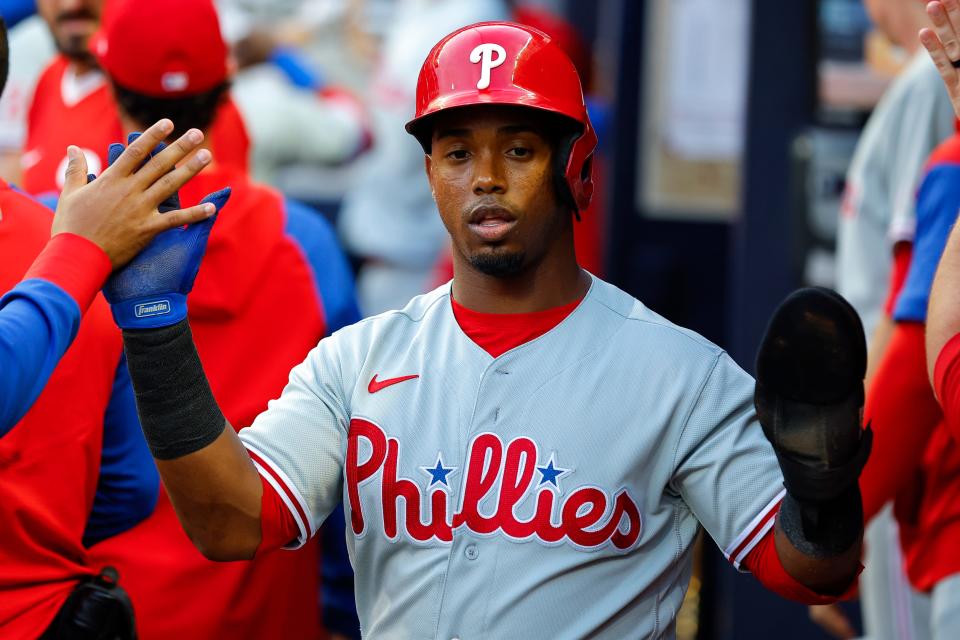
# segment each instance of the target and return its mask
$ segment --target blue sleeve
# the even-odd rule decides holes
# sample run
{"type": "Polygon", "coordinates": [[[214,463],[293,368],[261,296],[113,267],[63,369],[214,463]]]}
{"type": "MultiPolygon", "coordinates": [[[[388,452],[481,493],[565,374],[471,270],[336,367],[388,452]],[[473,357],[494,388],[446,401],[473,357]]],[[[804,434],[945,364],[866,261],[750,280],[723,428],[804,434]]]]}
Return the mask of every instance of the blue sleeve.
{"type": "Polygon", "coordinates": [[[109,404],[105,413],[101,465],[95,500],[84,534],[84,544],[88,546],[129,529],[149,516],[154,510],[159,494],[159,474],[141,431],[130,377],[124,355],[118,366],[109,404]]]}
{"type": "Polygon", "coordinates": [[[81,317],[79,306],[63,289],[43,279],[30,279],[20,283],[0,299],[0,437],[7,433],[29,409],[41,392],[54,369],[76,335],[81,317]]]}
{"type": "Polygon", "coordinates": [[[6,23],[7,29],[11,29],[21,21],[37,13],[35,0],[0,0],[0,14],[6,23]]]}
{"type": "Polygon", "coordinates": [[[925,322],[928,302],[934,276],[948,237],[960,209],[960,164],[944,164],[933,167],[927,174],[921,184],[917,198],[917,213],[916,230],[911,261],[904,284],[895,304],[893,316],[896,321],[925,322]]]}
{"type": "Polygon", "coordinates": [[[269,61],[285,74],[290,83],[297,87],[314,91],[322,88],[324,83],[321,75],[311,68],[309,63],[298,50],[287,47],[278,47],[270,54],[269,61]]]}
{"type": "Polygon", "coordinates": [[[348,261],[339,244],[334,230],[322,215],[306,205],[287,198],[285,202],[286,210],[286,233],[294,240],[304,253],[314,273],[315,281],[322,303],[328,334],[356,322],[361,318],[357,303],[352,272],[348,261]]]}

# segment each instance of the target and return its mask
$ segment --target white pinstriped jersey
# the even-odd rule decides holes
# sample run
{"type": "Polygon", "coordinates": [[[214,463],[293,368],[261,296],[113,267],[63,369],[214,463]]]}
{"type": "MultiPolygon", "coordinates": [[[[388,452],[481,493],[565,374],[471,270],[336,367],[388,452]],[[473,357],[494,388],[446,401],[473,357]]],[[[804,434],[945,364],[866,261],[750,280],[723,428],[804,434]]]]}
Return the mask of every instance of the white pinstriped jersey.
{"type": "Polygon", "coordinates": [[[276,488],[299,524],[301,545],[341,499],[346,504],[348,545],[356,574],[357,605],[364,636],[376,638],[669,637],[691,573],[690,549],[700,522],[736,566],[771,527],[783,480],[775,457],[754,415],[752,379],[715,345],[668,322],[619,289],[594,277],[587,296],[563,322],[538,338],[493,358],[462,332],[453,315],[448,285],[412,301],[406,308],[365,320],[324,339],[294,371],[284,393],[240,435],[265,478],[276,488]]]}

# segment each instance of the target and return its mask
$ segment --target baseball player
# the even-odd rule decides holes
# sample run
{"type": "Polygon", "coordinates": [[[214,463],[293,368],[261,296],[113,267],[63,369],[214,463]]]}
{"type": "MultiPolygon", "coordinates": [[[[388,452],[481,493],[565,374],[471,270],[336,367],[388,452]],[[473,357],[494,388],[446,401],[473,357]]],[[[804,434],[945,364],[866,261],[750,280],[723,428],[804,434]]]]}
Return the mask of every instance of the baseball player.
{"type": "Polygon", "coordinates": [[[34,195],[58,194],[63,186],[63,170],[67,162],[63,151],[69,143],[78,146],[83,152],[91,172],[97,175],[106,165],[106,145],[121,139],[122,131],[117,119],[106,115],[115,112],[105,80],[89,50],[88,42],[98,27],[103,0],[39,0],[37,10],[50,29],[58,54],[44,70],[39,78],[27,111],[27,130],[21,162],[23,189],[34,195]]]}
{"type": "MultiPolygon", "coordinates": [[[[573,250],[572,215],[590,202],[594,137],[573,64],[542,32],[510,23],[481,23],[457,30],[437,43],[424,63],[418,80],[416,116],[406,127],[424,147],[427,179],[456,251],[453,282],[392,311],[343,329],[320,343],[291,373],[287,388],[239,437],[226,423],[204,377],[187,322],[174,320],[142,327],[121,323],[143,428],[179,518],[192,541],[211,559],[232,560],[304,544],[337,504],[347,504],[347,537],[357,581],[357,604],[364,634],[373,637],[670,637],[690,573],[691,545],[701,523],[736,567],[748,569],[773,590],[806,602],[830,601],[847,590],[858,574],[862,517],[857,479],[869,450],[870,432],[860,426],[866,346],[854,310],[831,291],[807,290],[790,297],[774,316],[759,355],[757,386],[720,348],[656,315],[631,297],[579,268],[573,250]]],[[[113,302],[124,306],[184,293],[144,278],[137,292],[113,302]]]]}
{"type": "Polygon", "coordinates": [[[110,633],[99,637],[128,637],[133,628],[128,602],[118,587],[115,573],[100,574],[87,552],[87,545],[134,526],[149,514],[156,500],[159,480],[141,437],[125,366],[121,362],[121,341],[103,299],[96,295],[113,268],[125,264],[158,233],[192,221],[189,236],[210,222],[211,211],[202,207],[159,215],[157,209],[171,192],[211,161],[208,151],[199,151],[169,175],[168,170],[196,148],[203,136],[184,138],[138,170],[151,148],[174,128],[168,120],[153,127],[106,172],[89,185],[82,153],[71,147],[65,191],[54,220],[46,208],[0,181],[0,291],[18,284],[0,300],[0,407],[3,413],[0,448],[0,638],[77,637],[76,633],[110,633]]]}

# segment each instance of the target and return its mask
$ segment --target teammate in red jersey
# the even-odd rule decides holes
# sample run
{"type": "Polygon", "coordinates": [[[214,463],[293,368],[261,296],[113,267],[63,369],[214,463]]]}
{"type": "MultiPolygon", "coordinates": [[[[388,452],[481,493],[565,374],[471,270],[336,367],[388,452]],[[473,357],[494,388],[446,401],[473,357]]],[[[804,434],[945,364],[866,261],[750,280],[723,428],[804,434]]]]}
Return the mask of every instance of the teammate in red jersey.
{"type": "Polygon", "coordinates": [[[91,172],[97,174],[106,164],[106,149],[109,144],[121,139],[121,129],[118,119],[109,115],[116,113],[103,75],[89,50],[89,41],[98,27],[104,0],[38,0],[37,10],[50,29],[58,54],[40,76],[28,112],[27,135],[21,160],[23,188],[34,195],[57,194],[63,186],[63,170],[66,164],[65,150],[69,143],[82,148],[91,172]]]}
{"type": "MultiPolygon", "coordinates": [[[[153,127],[93,184],[87,184],[87,169],[80,150],[71,146],[65,189],[55,221],[45,207],[0,182],[0,291],[8,291],[0,300],[0,487],[0,637],[75,637],[81,628],[119,638],[132,638],[131,611],[112,573],[95,580],[99,568],[87,554],[86,543],[127,529],[148,514],[156,498],[157,478],[140,440],[138,422],[117,403],[121,344],[103,299],[96,294],[113,268],[123,266],[160,231],[208,218],[211,211],[198,207],[161,216],[156,207],[176,188],[210,161],[209,152],[201,151],[171,174],[167,172],[203,139],[196,130],[137,171],[139,160],[174,127],[168,120],[153,127]]],[[[7,74],[6,33],[0,20],[0,92],[7,74]]]]}

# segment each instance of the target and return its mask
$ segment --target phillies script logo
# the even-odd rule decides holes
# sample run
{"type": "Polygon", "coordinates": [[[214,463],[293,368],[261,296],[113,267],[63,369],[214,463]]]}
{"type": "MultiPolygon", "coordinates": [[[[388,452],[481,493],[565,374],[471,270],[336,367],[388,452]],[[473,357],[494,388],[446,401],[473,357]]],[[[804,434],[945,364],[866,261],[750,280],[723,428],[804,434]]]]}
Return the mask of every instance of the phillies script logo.
{"type": "Polygon", "coordinates": [[[413,480],[398,476],[399,440],[388,437],[378,425],[355,417],[350,424],[346,456],[346,471],[353,532],[359,537],[366,532],[367,526],[359,491],[360,486],[379,478],[384,533],[393,542],[402,532],[417,542],[452,542],[454,529],[462,528],[483,535],[500,534],[517,541],[536,539],[549,545],[567,542],[584,549],[594,549],[610,544],[618,550],[628,550],[637,543],[641,530],[641,519],[637,504],[624,488],[611,498],[606,490],[592,486],[579,487],[564,497],[558,479],[572,471],[557,468],[552,454],[547,465],[538,466],[537,444],[528,437],[519,437],[506,444],[495,434],[483,433],[475,437],[469,447],[467,466],[462,475],[462,508],[451,513],[451,491],[446,477],[456,471],[456,467],[445,467],[439,455],[435,467],[421,467],[433,479],[425,491],[413,480]],[[533,513],[524,520],[514,510],[531,492],[535,496],[533,513]],[[481,513],[479,503],[492,496],[496,505],[491,513],[481,513]],[[370,456],[360,460],[360,440],[369,443],[370,456]],[[405,503],[405,518],[400,522],[398,506],[400,499],[405,503]]]}

